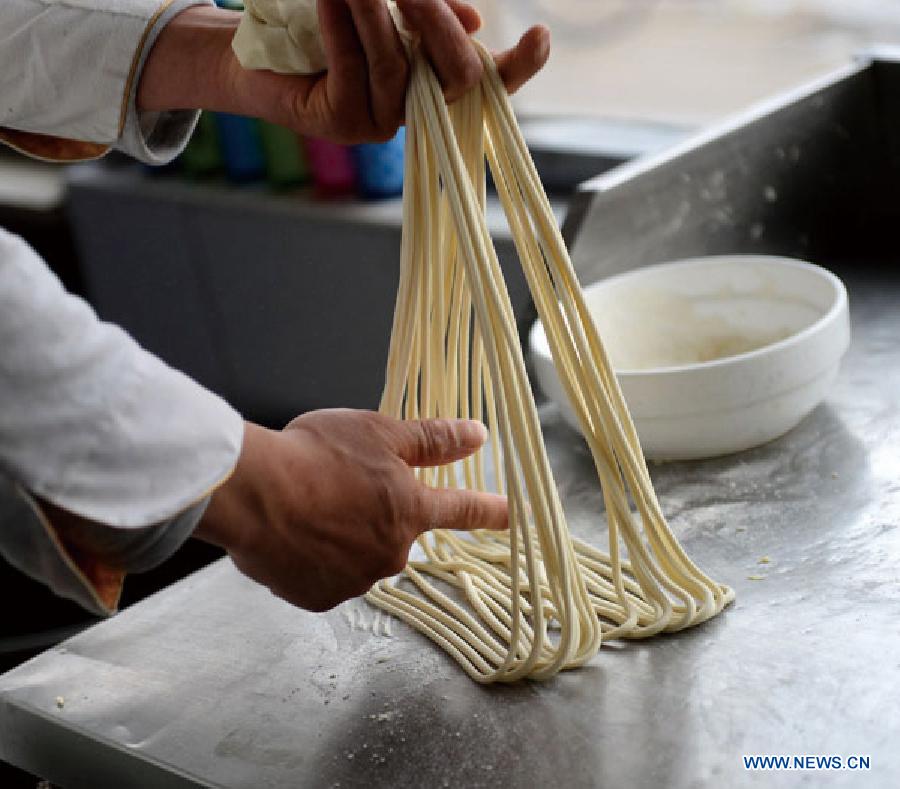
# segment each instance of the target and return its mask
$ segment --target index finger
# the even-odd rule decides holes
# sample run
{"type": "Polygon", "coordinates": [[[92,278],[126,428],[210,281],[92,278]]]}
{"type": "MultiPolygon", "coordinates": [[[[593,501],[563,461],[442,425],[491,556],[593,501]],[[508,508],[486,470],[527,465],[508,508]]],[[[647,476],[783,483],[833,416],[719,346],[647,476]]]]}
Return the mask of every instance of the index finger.
{"type": "Polygon", "coordinates": [[[495,55],[495,59],[501,78],[509,93],[514,93],[534,76],[547,62],[550,52],[550,34],[548,29],[541,25],[536,25],[527,31],[521,38],[516,46],[506,51],[495,55]]]}
{"type": "Polygon", "coordinates": [[[398,5],[408,25],[421,36],[421,44],[441,83],[448,103],[456,100],[477,84],[483,74],[483,65],[476,49],[458,16],[444,0],[398,0],[398,5]]]}
{"type": "Polygon", "coordinates": [[[344,3],[331,0],[319,0],[318,7],[321,32],[328,65],[326,88],[328,110],[343,119],[342,136],[349,141],[358,136],[369,124],[369,106],[367,64],[362,44],[357,34],[350,8],[344,3]]]}
{"type": "Polygon", "coordinates": [[[371,114],[379,132],[388,137],[392,136],[403,121],[406,87],[408,76],[408,64],[405,51],[387,7],[382,0],[347,0],[356,26],[356,30],[363,47],[368,66],[369,94],[371,102],[371,114]]]}

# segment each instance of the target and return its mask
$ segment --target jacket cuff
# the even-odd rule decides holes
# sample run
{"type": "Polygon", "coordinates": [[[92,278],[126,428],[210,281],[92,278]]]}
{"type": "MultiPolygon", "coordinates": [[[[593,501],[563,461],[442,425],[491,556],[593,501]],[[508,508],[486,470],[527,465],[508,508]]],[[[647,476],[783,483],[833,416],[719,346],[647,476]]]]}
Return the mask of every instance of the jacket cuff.
{"type": "Polygon", "coordinates": [[[59,511],[47,502],[39,502],[40,510],[66,550],[79,566],[93,562],[130,573],[143,572],[153,569],[174,554],[191,535],[205,512],[211,497],[207,494],[199,501],[189,506],[183,511],[161,522],[144,527],[125,529],[112,527],[98,522],[76,518],[59,511]]]}
{"type": "Polygon", "coordinates": [[[81,565],[70,555],[42,513],[36,501],[19,486],[0,474],[0,551],[9,563],[30,577],[49,586],[55,594],[74,601],[93,614],[100,616],[109,616],[114,612],[118,604],[125,575],[124,571],[110,568],[99,562],[86,559],[81,565]]]}
{"type": "Polygon", "coordinates": [[[110,150],[110,146],[97,143],[85,142],[12,129],[0,128],[0,142],[15,150],[32,158],[53,163],[67,163],[88,161],[100,158],[110,150]]]}
{"type": "Polygon", "coordinates": [[[55,594],[74,601],[93,614],[107,617],[116,612],[126,573],[144,572],[154,568],[174,554],[192,534],[211,500],[207,497],[166,522],[135,530],[123,530],[92,523],[80,530],[76,539],[54,525],[34,498],[20,486],[0,475],[0,552],[9,563],[32,578],[49,586],[55,594]]]}
{"type": "Polygon", "coordinates": [[[181,153],[192,135],[200,115],[200,110],[180,110],[165,112],[142,112],[137,109],[136,98],[141,75],[148,56],[158,36],[173,17],[190,7],[201,5],[214,5],[213,0],[170,0],[150,22],[140,47],[136,53],[124,96],[119,137],[114,148],[148,165],[161,165],[169,163],[181,153]]]}

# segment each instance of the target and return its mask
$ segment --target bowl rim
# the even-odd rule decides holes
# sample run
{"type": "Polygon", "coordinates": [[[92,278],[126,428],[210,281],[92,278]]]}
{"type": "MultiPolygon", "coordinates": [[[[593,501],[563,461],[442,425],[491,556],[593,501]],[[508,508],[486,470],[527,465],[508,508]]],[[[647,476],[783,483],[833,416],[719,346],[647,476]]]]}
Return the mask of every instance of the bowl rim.
{"type": "MultiPolygon", "coordinates": [[[[832,286],[834,298],[830,308],[810,325],[787,337],[752,350],[729,356],[702,362],[640,369],[614,368],[615,376],[632,380],[728,367],[799,344],[809,337],[822,331],[828,325],[834,322],[848,307],[848,298],[845,285],[835,274],[821,266],[802,260],[784,256],[736,253],[694,257],[661,262],[626,271],[600,280],[582,288],[585,296],[594,290],[599,290],[614,282],[644,275],[659,269],[702,267],[737,261],[747,264],[778,265],[803,270],[820,277],[832,286]]],[[[540,316],[529,331],[529,345],[533,353],[552,361],[552,354],[540,316]]]]}

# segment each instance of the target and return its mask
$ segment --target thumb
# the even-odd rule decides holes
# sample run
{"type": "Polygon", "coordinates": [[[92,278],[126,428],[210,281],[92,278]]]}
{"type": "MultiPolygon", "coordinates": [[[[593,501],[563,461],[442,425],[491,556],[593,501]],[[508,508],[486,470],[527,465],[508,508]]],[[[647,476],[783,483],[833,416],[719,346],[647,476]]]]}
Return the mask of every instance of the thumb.
{"type": "Polygon", "coordinates": [[[395,448],[398,456],[411,466],[417,467],[438,466],[458,461],[472,454],[484,444],[488,436],[486,428],[479,421],[467,420],[428,419],[419,421],[401,421],[396,423],[397,443],[395,448]]]}
{"type": "Polygon", "coordinates": [[[469,530],[479,529],[502,530],[508,528],[508,505],[506,497],[496,494],[465,490],[423,488],[424,510],[430,513],[430,518],[426,519],[425,530],[436,529],[469,530]]]}
{"type": "Polygon", "coordinates": [[[542,69],[549,57],[550,51],[550,34],[548,29],[541,25],[536,25],[526,32],[515,47],[505,52],[496,55],[495,59],[501,78],[509,93],[514,93],[542,69]]]}

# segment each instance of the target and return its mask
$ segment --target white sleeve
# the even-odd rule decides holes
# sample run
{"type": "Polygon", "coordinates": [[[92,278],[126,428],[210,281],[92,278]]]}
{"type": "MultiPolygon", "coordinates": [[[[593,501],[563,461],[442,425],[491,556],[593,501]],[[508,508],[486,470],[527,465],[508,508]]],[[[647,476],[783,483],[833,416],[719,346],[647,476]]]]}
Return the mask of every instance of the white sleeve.
{"type": "MultiPolygon", "coordinates": [[[[65,292],[56,277],[24,241],[0,230],[0,475],[20,488],[75,514],[110,527],[98,542],[104,552],[126,556],[131,566],[154,563],[176,548],[198,521],[208,495],[230,475],[240,453],[244,420],[224,401],[146,351],[118,327],[101,321],[84,301],[65,292]],[[191,510],[195,517],[189,527],[182,515],[191,510]],[[179,533],[167,541],[162,535],[166,528],[179,533]]],[[[25,541],[8,539],[5,552],[13,551],[25,541]]],[[[6,557],[19,567],[34,557],[6,557]]],[[[37,534],[34,545],[48,542],[37,534]]]]}
{"type": "Polygon", "coordinates": [[[138,113],[134,102],[143,64],[158,35],[174,15],[193,5],[211,5],[213,0],[1,0],[0,11],[0,140],[28,153],[52,160],[69,161],[100,156],[113,146],[146,163],[159,164],[173,159],[187,143],[199,115],[194,109],[162,113],[138,113]]]}

